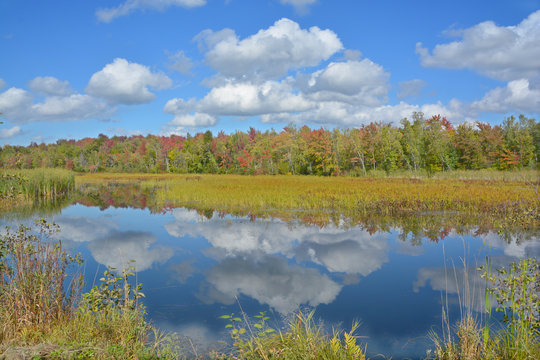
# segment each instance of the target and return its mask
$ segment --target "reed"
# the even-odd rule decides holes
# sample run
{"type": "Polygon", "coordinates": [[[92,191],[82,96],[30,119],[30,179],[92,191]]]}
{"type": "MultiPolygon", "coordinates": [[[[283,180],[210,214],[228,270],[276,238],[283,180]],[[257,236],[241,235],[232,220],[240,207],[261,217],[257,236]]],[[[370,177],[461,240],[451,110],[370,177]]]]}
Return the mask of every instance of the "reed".
{"type": "Polygon", "coordinates": [[[74,189],[75,182],[74,177],[74,173],[68,170],[58,169],[26,169],[24,170],[3,170],[1,174],[0,189],[0,196],[11,197],[18,195],[22,195],[26,199],[51,198],[66,194],[74,189]]]}

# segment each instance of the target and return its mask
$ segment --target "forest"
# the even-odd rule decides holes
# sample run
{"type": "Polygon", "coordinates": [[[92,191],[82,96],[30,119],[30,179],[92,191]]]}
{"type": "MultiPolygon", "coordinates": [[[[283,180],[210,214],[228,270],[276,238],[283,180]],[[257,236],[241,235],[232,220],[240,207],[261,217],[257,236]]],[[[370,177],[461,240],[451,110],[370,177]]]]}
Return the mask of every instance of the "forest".
{"type": "Polygon", "coordinates": [[[412,119],[403,118],[398,126],[377,122],[350,129],[311,129],[306,126],[299,128],[291,124],[279,132],[273,130],[262,132],[252,128],[247,132],[237,131],[231,134],[219,132],[215,137],[211,131],[185,136],[108,136],[101,134],[96,138],[86,138],[79,140],[61,139],[52,144],[33,143],[28,146],[3,146],[0,151],[0,167],[6,169],[63,168],[80,172],[206,173],[229,174],[286,174],[343,175],[362,176],[374,171],[394,172],[398,170],[421,171],[428,173],[458,169],[490,169],[505,170],[510,169],[537,168],[540,158],[540,123],[523,115],[507,117],[500,126],[477,122],[453,126],[446,118],[439,115],[426,119],[422,113],[413,113],[412,119]]]}

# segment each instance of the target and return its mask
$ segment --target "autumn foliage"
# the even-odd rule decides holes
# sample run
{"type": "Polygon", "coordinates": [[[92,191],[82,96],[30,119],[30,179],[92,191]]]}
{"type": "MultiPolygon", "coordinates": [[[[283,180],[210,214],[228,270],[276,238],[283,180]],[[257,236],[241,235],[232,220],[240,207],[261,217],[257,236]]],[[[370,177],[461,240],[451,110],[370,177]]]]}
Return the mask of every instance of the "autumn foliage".
{"type": "Polygon", "coordinates": [[[5,145],[0,151],[0,167],[11,169],[42,168],[62,168],[83,172],[209,173],[266,174],[364,175],[373,170],[380,170],[388,173],[401,169],[415,171],[424,170],[430,173],[455,169],[492,169],[535,168],[539,162],[540,144],[540,123],[521,115],[518,120],[509,116],[500,127],[484,123],[452,125],[446,118],[438,115],[425,120],[422,113],[414,113],[412,120],[404,118],[398,126],[377,122],[351,129],[311,129],[306,126],[300,128],[290,125],[279,132],[273,130],[264,132],[251,128],[246,132],[238,131],[232,134],[218,133],[216,137],[209,131],[191,136],[115,136],[110,138],[102,134],[95,138],[86,138],[79,140],[59,140],[53,144],[32,144],[26,147],[5,145]]]}

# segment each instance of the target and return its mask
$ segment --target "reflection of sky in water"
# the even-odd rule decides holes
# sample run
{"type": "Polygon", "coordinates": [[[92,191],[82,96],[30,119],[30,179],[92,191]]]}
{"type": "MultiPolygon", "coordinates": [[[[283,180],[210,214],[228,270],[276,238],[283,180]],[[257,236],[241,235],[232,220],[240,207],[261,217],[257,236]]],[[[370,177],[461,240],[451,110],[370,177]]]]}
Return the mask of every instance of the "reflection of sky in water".
{"type": "MultiPolygon", "coordinates": [[[[199,340],[216,341],[223,337],[224,322],[217,317],[233,312],[239,313],[239,304],[251,316],[268,309],[273,320],[281,320],[286,314],[305,306],[316,307],[316,315],[328,325],[349,328],[353,320],[359,320],[361,325],[358,335],[364,336],[371,354],[381,353],[394,358],[405,356],[422,357],[429,342],[427,336],[429,329],[440,326],[441,300],[446,289],[453,305],[467,276],[477,303],[473,309],[482,309],[483,283],[475,269],[485,258],[485,242],[490,244],[494,267],[505,265],[525,255],[538,256],[540,251],[539,241],[507,244],[494,234],[462,238],[454,234],[437,244],[426,240],[419,247],[398,239],[397,232],[379,232],[371,235],[360,228],[343,229],[335,226],[317,227],[272,220],[256,220],[228,217],[207,219],[190,210],[177,209],[167,214],[150,214],[147,210],[115,209],[101,211],[97,208],[75,205],[65,209],[53,219],[62,229],[59,236],[69,249],[82,252],[86,260],[87,282],[91,285],[107,266],[121,268],[131,260],[135,260],[138,281],[143,283],[148,313],[153,323],[167,330],[175,330],[199,340]],[[467,257],[469,271],[465,277],[460,258],[467,257]]],[[[460,313],[454,304],[454,313],[460,313]]]]}

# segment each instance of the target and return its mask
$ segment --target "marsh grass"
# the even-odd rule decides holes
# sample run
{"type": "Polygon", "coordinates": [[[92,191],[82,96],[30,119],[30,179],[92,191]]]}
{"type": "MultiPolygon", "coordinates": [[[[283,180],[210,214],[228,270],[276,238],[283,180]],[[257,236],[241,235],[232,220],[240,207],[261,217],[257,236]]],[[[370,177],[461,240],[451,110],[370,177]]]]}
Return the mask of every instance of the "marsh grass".
{"type": "Polygon", "coordinates": [[[11,213],[30,213],[39,210],[45,210],[59,204],[65,203],[68,196],[75,189],[75,177],[73,172],[61,169],[34,169],[30,170],[2,170],[0,173],[0,213],[4,215],[11,213]]]}
{"type": "Polygon", "coordinates": [[[297,212],[301,215],[325,218],[355,218],[374,214],[378,216],[423,215],[443,215],[451,213],[482,218],[493,222],[513,218],[517,214],[527,213],[531,215],[518,225],[522,228],[535,228],[540,222],[539,210],[540,204],[528,181],[413,178],[362,178],[340,177],[284,176],[199,175],[199,181],[188,181],[184,175],[93,174],[76,178],[78,185],[98,184],[102,185],[125,182],[138,183],[142,188],[157,189],[151,198],[155,207],[172,207],[183,206],[203,210],[207,209],[234,214],[262,216],[297,212]]]}
{"type": "Polygon", "coordinates": [[[68,170],[58,169],[33,169],[29,170],[3,170],[1,175],[6,181],[0,182],[0,194],[9,194],[14,192],[21,194],[26,198],[34,199],[37,198],[50,198],[66,194],[74,189],[75,181],[75,177],[74,173],[68,170]]]}

